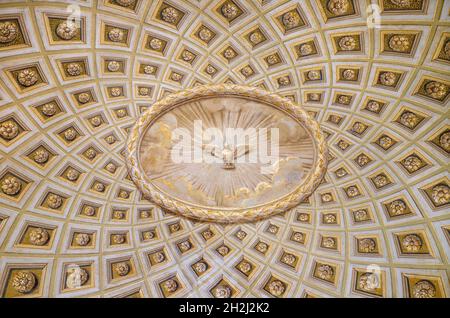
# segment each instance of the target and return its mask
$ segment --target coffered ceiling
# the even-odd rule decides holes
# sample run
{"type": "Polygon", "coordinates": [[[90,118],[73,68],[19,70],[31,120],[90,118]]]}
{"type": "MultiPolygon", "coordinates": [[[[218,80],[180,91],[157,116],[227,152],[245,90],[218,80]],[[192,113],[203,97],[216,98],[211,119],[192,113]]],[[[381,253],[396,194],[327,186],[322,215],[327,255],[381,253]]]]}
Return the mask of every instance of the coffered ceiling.
{"type": "Polygon", "coordinates": [[[2,297],[362,297],[449,297],[450,187],[448,168],[450,148],[449,97],[450,93],[450,1],[436,0],[270,0],[151,0],[22,1],[0,0],[0,291],[2,297]],[[328,170],[322,183],[309,199],[290,211],[259,222],[228,225],[196,222],[165,212],[143,199],[127,174],[124,151],[128,131],[141,113],[166,94],[197,85],[228,82],[257,86],[289,98],[302,105],[320,123],[330,151],[328,170]],[[81,14],[79,25],[69,18],[81,14]],[[380,13],[380,20],[372,18],[374,10],[380,13]]]}

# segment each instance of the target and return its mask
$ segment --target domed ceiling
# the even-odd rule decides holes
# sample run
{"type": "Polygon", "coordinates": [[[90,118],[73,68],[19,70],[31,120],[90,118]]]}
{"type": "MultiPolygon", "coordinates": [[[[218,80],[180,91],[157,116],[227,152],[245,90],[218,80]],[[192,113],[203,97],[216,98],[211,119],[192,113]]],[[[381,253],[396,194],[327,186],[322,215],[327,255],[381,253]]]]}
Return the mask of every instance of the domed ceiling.
{"type": "Polygon", "coordinates": [[[449,297],[450,187],[448,168],[450,148],[449,99],[450,89],[450,0],[309,0],[305,1],[245,0],[164,0],[10,1],[0,1],[0,291],[3,297],[449,297]],[[259,222],[224,225],[192,221],[164,211],[142,198],[127,172],[125,160],[126,138],[137,117],[163,96],[191,86],[230,83],[254,86],[280,94],[302,105],[318,121],[327,140],[329,152],[327,175],[313,194],[294,209],[259,222]]]}

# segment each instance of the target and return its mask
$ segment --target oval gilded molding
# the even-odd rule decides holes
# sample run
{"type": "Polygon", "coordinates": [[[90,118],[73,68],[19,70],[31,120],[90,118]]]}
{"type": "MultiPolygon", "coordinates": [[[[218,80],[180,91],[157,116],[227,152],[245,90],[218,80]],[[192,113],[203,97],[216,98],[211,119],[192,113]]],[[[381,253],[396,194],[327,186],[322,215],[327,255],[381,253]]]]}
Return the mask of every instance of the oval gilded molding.
{"type": "MultiPolygon", "coordinates": [[[[222,223],[250,222],[265,218],[291,209],[307,198],[320,183],[326,170],[328,153],[325,140],[318,124],[301,106],[294,103],[288,99],[258,88],[231,84],[220,84],[218,85],[203,85],[171,94],[153,104],[148,110],[141,115],[130,131],[126,148],[126,160],[129,173],[133,181],[145,197],[165,209],[192,219],[222,223]],[[146,161],[142,164],[145,153],[153,153],[154,148],[148,150],[148,139],[158,136],[148,132],[157,124],[161,126],[158,121],[164,121],[168,113],[173,117],[177,116],[176,111],[183,108],[204,107],[205,101],[209,101],[209,105],[215,104],[216,99],[220,97],[219,104],[223,102],[226,108],[227,103],[236,103],[238,98],[248,101],[248,110],[243,107],[240,111],[254,112],[255,106],[259,105],[258,111],[265,114],[267,106],[274,113],[282,113],[286,120],[291,121],[306,131],[309,138],[305,137],[313,148],[312,155],[309,162],[303,161],[302,173],[298,173],[298,178],[293,181],[289,179],[291,183],[298,181],[291,192],[286,185],[287,192],[274,199],[268,199],[264,192],[258,192],[261,186],[254,189],[256,200],[241,201],[250,206],[243,206],[240,200],[235,206],[224,199],[217,200],[216,205],[206,204],[202,197],[198,203],[189,199],[177,197],[170,192],[170,187],[164,189],[164,184],[168,182],[161,173],[156,177],[157,173],[149,167],[149,162],[158,167],[155,160],[146,161]],[[200,101],[204,103],[200,106],[192,101],[200,101]],[[228,202],[222,206],[222,202],[228,202]]],[[[277,170],[284,163],[283,158],[276,162],[277,170]]],[[[283,167],[296,166],[295,160],[293,165],[287,164],[283,167]]],[[[233,149],[235,155],[239,150],[233,149]]],[[[284,146],[281,142],[280,149],[284,146]]],[[[289,173],[286,178],[291,178],[289,173]]],[[[275,184],[280,187],[280,183],[275,184]]]]}

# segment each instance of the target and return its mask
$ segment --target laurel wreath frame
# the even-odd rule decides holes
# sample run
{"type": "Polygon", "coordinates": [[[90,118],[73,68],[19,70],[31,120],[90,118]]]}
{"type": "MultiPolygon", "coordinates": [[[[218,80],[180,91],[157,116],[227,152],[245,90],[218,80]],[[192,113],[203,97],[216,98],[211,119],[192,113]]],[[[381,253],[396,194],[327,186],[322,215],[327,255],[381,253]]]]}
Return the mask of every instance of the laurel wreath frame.
{"type": "Polygon", "coordinates": [[[223,223],[239,223],[256,221],[288,210],[296,206],[310,195],[322,181],[327,165],[328,152],[325,139],[318,124],[301,106],[294,103],[288,99],[258,88],[231,84],[221,84],[217,85],[203,85],[171,94],[158,101],[140,116],[130,131],[126,147],[126,162],[129,174],[133,181],[146,198],[163,208],[173,212],[196,220],[223,223]],[[307,178],[295,190],[279,199],[262,205],[248,208],[220,209],[215,207],[204,207],[192,204],[169,196],[163,193],[152,184],[140,168],[138,158],[140,141],[148,127],[163,113],[169,109],[193,99],[213,96],[215,95],[230,95],[240,97],[245,97],[259,100],[286,112],[303,125],[309,131],[312,136],[315,152],[315,161],[312,169],[307,178]]]}

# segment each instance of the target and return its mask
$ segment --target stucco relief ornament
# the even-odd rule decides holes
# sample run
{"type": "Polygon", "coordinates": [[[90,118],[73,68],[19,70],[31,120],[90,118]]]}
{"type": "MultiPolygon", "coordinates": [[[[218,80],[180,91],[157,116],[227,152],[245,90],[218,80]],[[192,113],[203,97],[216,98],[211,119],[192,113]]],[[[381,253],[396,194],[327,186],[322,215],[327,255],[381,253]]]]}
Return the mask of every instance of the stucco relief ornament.
{"type": "Polygon", "coordinates": [[[390,0],[391,3],[399,7],[407,7],[411,5],[412,0],[390,0]]]}
{"type": "Polygon", "coordinates": [[[410,172],[410,173],[418,171],[422,166],[423,163],[421,159],[418,157],[414,155],[409,155],[403,162],[404,167],[410,172]]]}
{"type": "Polygon", "coordinates": [[[118,28],[112,28],[108,33],[108,38],[113,42],[120,42],[124,40],[125,35],[123,31],[124,30],[122,30],[118,28]]]}
{"type": "Polygon", "coordinates": [[[149,87],[139,87],[139,95],[144,96],[149,95],[151,91],[149,87]]]}
{"type": "Polygon", "coordinates": [[[46,229],[40,228],[35,228],[30,231],[29,236],[30,242],[34,245],[38,246],[42,246],[46,244],[49,241],[50,237],[49,233],[46,229]]]}
{"type": "Polygon", "coordinates": [[[362,209],[355,211],[354,216],[356,221],[364,221],[368,219],[368,212],[366,210],[362,209]]]}
{"type": "Polygon", "coordinates": [[[344,140],[340,140],[337,145],[340,149],[344,150],[348,148],[351,145],[348,142],[344,140]]]}
{"type": "Polygon", "coordinates": [[[393,144],[393,139],[388,136],[384,136],[380,138],[379,141],[380,146],[386,149],[392,146],[393,144]]]}
{"type": "Polygon", "coordinates": [[[6,140],[10,140],[18,136],[19,132],[19,125],[13,120],[6,120],[0,124],[0,136],[6,140]]]}
{"type": "Polygon", "coordinates": [[[130,196],[129,192],[124,190],[121,190],[119,193],[119,197],[123,199],[128,199],[130,196]]]}
{"type": "Polygon", "coordinates": [[[200,274],[205,272],[207,270],[207,266],[205,262],[201,261],[196,263],[193,266],[194,270],[198,273],[200,274]]]}
{"type": "Polygon", "coordinates": [[[312,70],[307,73],[307,76],[309,80],[320,80],[321,78],[321,72],[316,70],[312,70]]]}
{"type": "Polygon", "coordinates": [[[309,94],[309,97],[311,101],[319,101],[321,97],[321,95],[317,93],[313,93],[309,94]]]}
{"type": "Polygon", "coordinates": [[[361,155],[359,155],[356,160],[358,164],[358,165],[363,166],[364,166],[370,162],[370,158],[367,156],[363,154],[361,155]]]}
{"type": "Polygon", "coordinates": [[[126,215],[124,211],[118,210],[117,210],[113,212],[113,218],[118,219],[124,219],[126,215]]]}
{"type": "Polygon", "coordinates": [[[115,272],[120,276],[127,276],[130,271],[130,266],[125,262],[121,262],[117,264],[116,264],[115,268],[115,272]]]}
{"type": "Polygon", "coordinates": [[[317,269],[317,276],[322,279],[325,280],[331,280],[334,274],[334,271],[332,267],[328,265],[324,264],[321,264],[317,269]]]}
{"type": "Polygon", "coordinates": [[[115,173],[115,172],[117,168],[115,164],[111,162],[109,163],[105,166],[105,168],[106,170],[111,173],[115,173]]]}
{"type": "Polygon", "coordinates": [[[230,298],[232,293],[232,291],[230,287],[225,285],[218,285],[215,289],[214,287],[213,293],[214,297],[219,298],[230,298]]]}
{"type": "Polygon", "coordinates": [[[8,195],[14,195],[20,192],[21,188],[22,187],[20,182],[16,177],[12,176],[7,176],[9,177],[6,177],[2,180],[1,185],[2,192],[8,195]]]}
{"type": "Polygon", "coordinates": [[[349,1],[347,0],[331,0],[329,1],[328,2],[327,7],[330,12],[336,15],[340,15],[345,14],[348,10],[350,6],[349,1]]]}
{"type": "Polygon", "coordinates": [[[120,63],[116,61],[109,61],[107,64],[107,69],[111,72],[117,72],[120,68],[120,63]]]}
{"type": "Polygon", "coordinates": [[[83,215],[84,214],[87,216],[94,216],[96,211],[94,207],[90,206],[86,206],[83,211],[83,215]]]}
{"type": "Polygon", "coordinates": [[[337,102],[344,105],[349,105],[352,99],[352,97],[347,95],[340,95],[338,98],[337,102]]]}
{"type": "Polygon", "coordinates": [[[90,240],[90,236],[88,234],[84,233],[77,233],[74,238],[76,243],[80,246],[87,246],[89,244],[90,240]]]}
{"type": "Polygon", "coordinates": [[[0,25],[0,43],[9,43],[13,41],[17,38],[18,32],[18,28],[16,24],[12,22],[7,21],[5,22],[1,22],[0,25]]]}
{"type": "Polygon", "coordinates": [[[47,116],[50,117],[55,115],[58,110],[57,106],[53,103],[47,103],[42,106],[42,113],[47,116]]]}
{"type": "Polygon", "coordinates": [[[38,163],[42,164],[47,162],[49,158],[50,155],[48,151],[44,149],[41,148],[41,149],[36,150],[33,155],[33,160],[37,163],[38,163]]]}
{"type": "Polygon", "coordinates": [[[411,43],[408,37],[401,35],[395,35],[390,38],[389,43],[389,47],[393,50],[397,52],[408,52],[411,46],[411,43]]]}
{"type": "Polygon", "coordinates": [[[190,242],[188,241],[184,241],[179,244],[180,251],[181,250],[183,252],[190,250],[192,246],[190,242]]]}
{"type": "Polygon", "coordinates": [[[108,144],[114,144],[112,143],[116,142],[116,137],[114,135],[110,135],[106,137],[105,140],[108,144]]]}
{"type": "Polygon", "coordinates": [[[268,288],[270,293],[274,296],[278,297],[282,295],[285,291],[286,290],[286,286],[282,281],[278,280],[273,280],[273,281],[269,283],[268,288]]]}
{"type": "Polygon", "coordinates": [[[182,77],[182,75],[178,73],[173,72],[172,74],[171,72],[171,78],[172,80],[177,82],[181,81],[182,77]]]}
{"type": "Polygon", "coordinates": [[[435,99],[441,99],[445,97],[448,93],[450,88],[446,85],[435,81],[431,81],[425,85],[425,91],[427,95],[435,99]]]}
{"type": "Polygon", "coordinates": [[[432,190],[431,197],[434,204],[438,205],[442,205],[450,203],[450,188],[446,185],[442,184],[444,185],[438,185],[433,187],[432,190]]]}
{"type": "Polygon", "coordinates": [[[239,230],[236,234],[237,238],[241,240],[245,239],[246,235],[247,235],[246,232],[245,232],[241,230],[239,230]]]}
{"type": "Polygon", "coordinates": [[[444,52],[446,58],[449,59],[450,59],[450,41],[447,41],[444,47],[443,53],[444,52]]]}
{"type": "Polygon", "coordinates": [[[291,11],[284,14],[283,14],[282,18],[282,22],[286,29],[289,30],[298,26],[300,25],[301,19],[300,15],[295,11],[291,11]]]}
{"type": "Polygon", "coordinates": [[[291,81],[290,83],[290,78],[287,76],[283,76],[278,79],[278,82],[281,87],[282,86],[286,86],[290,85],[291,81]]]}
{"type": "Polygon", "coordinates": [[[388,184],[389,182],[388,178],[384,175],[377,175],[373,180],[375,184],[378,188],[382,187],[388,184]]]}
{"type": "Polygon", "coordinates": [[[338,44],[341,49],[345,51],[351,51],[355,49],[357,44],[356,40],[353,37],[349,36],[345,36],[339,40],[338,44]]]}
{"type": "Polygon", "coordinates": [[[190,62],[194,60],[195,56],[193,53],[187,50],[184,50],[181,55],[182,59],[187,62],[190,62]]]}
{"type": "Polygon", "coordinates": [[[75,129],[71,128],[69,128],[64,131],[64,138],[68,141],[73,141],[77,137],[77,133],[75,129]]]}
{"type": "Polygon", "coordinates": [[[66,72],[71,76],[77,76],[81,75],[82,71],[82,66],[78,63],[70,63],[67,67],[66,72]]]}
{"type": "Polygon", "coordinates": [[[136,0],[115,0],[115,2],[121,6],[126,7],[128,7],[132,5],[135,1],[136,0]]]}
{"type": "Polygon", "coordinates": [[[269,65],[273,65],[279,63],[280,61],[279,57],[275,54],[272,54],[267,57],[267,62],[269,65]]]}
{"type": "Polygon", "coordinates": [[[304,43],[299,46],[299,52],[301,56],[305,56],[309,55],[313,53],[313,47],[312,45],[308,43],[304,43]]]}
{"type": "Polygon", "coordinates": [[[152,231],[147,231],[143,233],[143,239],[146,240],[150,240],[154,238],[155,237],[155,233],[152,231]]]}
{"type": "Polygon", "coordinates": [[[168,292],[172,293],[176,291],[178,289],[178,285],[177,281],[173,279],[169,279],[169,280],[163,282],[162,285],[164,289],[168,292]]]}
{"type": "Polygon", "coordinates": [[[295,264],[296,258],[294,255],[287,253],[285,254],[284,254],[282,258],[282,262],[288,265],[292,265],[291,266],[295,264]]]}
{"type": "Polygon", "coordinates": [[[91,148],[87,149],[89,150],[86,150],[85,154],[88,159],[93,160],[97,155],[97,151],[95,149],[91,148]]]}
{"type": "Polygon", "coordinates": [[[245,274],[249,273],[252,269],[252,265],[249,262],[245,261],[241,261],[243,262],[240,262],[238,266],[239,270],[245,274]]]}
{"type": "Polygon", "coordinates": [[[254,74],[254,73],[253,69],[249,66],[245,66],[241,71],[241,72],[245,77],[249,77],[254,74]]]}
{"type": "MultiPolygon", "coordinates": [[[[308,222],[309,220],[309,214],[305,213],[301,213],[300,215],[299,213],[298,219],[299,221],[304,222],[308,222]]],[[[331,200],[332,200],[332,196],[330,195],[331,200]]]]}
{"type": "Polygon", "coordinates": [[[260,242],[255,246],[256,250],[257,250],[262,253],[266,253],[269,247],[266,243],[262,242],[260,242]]]}
{"type": "Polygon", "coordinates": [[[202,28],[199,32],[198,34],[201,40],[207,42],[211,39],[213,35],[211,31],[210,30],[206,28],[202,28]]]}
{"type": "Polygon", "coordinates": [[[355,186],[351,186],[349,187],[348,187],[346,192],[349,197],[355,197],[359,195],[360,193],[359,189],[355,186]]]}
{"type": "Polygon", "coordinates": [[[93,187],[94,190],[98,192],[104,192],[106,188],[104,184],[99,182],[96,182],[93,187]]]}
{"type": "Polygon", "coordinates": [[[337,219],[335,215],[333,214],[326,214],[323,219],[324,221],[324,223],[331,224],[336,223],[337,219]]]}
{"type": "Polygon", "coordinates": [[[379,102],[375,101],[371,101],[367,104],[366,108],[371,111],[374,112],[379,112],[381,110],[381,106],[379,102]]]}
{"type": "Polygon", "coordinates": [[[371,273],[363,273],[359,278],[358,285],[360,289],[367,291],[374,291],[377,287],[378,289],[380,282],[377,274],[371,273]]]}
{"type": "Polygon", "coordinates": [[[254,44],[255,45],[260,43],[264,40],[263,35],[258,31],[254,31],[256,32],[252,32],[249,37],[250,42],[254,44]]]}
{"type": "Polygon", "coordinates": [[[169,7],[165,7],[161,12],[161,19],[166,22],[172,24],[176,23],[179,17],[179,13],[175,8],[169,7]]]}
{"type": "Polygon", "coordinates": [[[202,234],[205,240],[208,240],[212,238],[213,236],[213,232],[209,229],[205,231],[202,234]]]}
{"type": "Polygon", "coordinates": [[[376,251],[376,241],[370,238],[365,238],[358,241],[358,250],[364,253],[371,253],[376,251]]]}
{"type": "Polygon", "coordinates": [[[361,134],[365,131],[366,127],[366,125],[360,122],[355,122],[352,127],[352,131],[357,134],[361,134]]]}
{"type": "Polygon", "coordinates": [[[412,112],[406,111],[401,115],[400,119],[400,123],[409,128],[412,129],[419,123],[420,119],[417,115],[412,112]]]}
{"type": "Polygon", "coordinates": [[[69,168],[66,173],[66,178],[70,181],[76,181],[78,178],[80,174],[78,171],[72,168],[69,168]]]}
{"type": "Polygon", "coordinates": [[[213,66],[209,65],[206,68],[206,73],[210,75],[212,75],[216,73],[216,69],[213,66]]]}
{"type": "Polygon", "coordinates": [[[224,52],[223,54],[225,58],[230,59],[234,58],[236,55],[235,51],[231,48],[227,48],[224,52]]]}
{"type": "Polygon", "coordinates": [[[448,131],[444,133],[439,137],[439,144],[445,151],[450,152],[450,131],[448,131]]]}
{"type": "Polygon", "coordinates": [[[78,31],[77,24],[72,21],[64,21],[57,25],[56,32],[57,36],[63,40],[69,40],[73,39],[76,35],[78,31]]]}
{"type": "Polygon", "coordinates": [[[84,92],[79,94],[77,100],[78,98],[78,100],[81,104],[85,104],[89,102],[91,98],[90,94],[86,92],[84,92]]]}
{"type": "Polygon", "coordinates": [[[436,295],[436,289],[434,285],[430,282],[426,280],[421,280],[416,283],[413,287],[412,292],[412,297],[415,298],[434,298],[436,295]]]}
{"type": "Polygon", "coordinates": [[[236,18],[239,12],[239,10],[237,6],[230,2],[225,4],[221,7],[221,12],[223,16],[229,20],[236,18]]]}
{"type": "Polygon", "coordinates": [[[53,209],[57,209],[62,206],[63,201],[62,197],[56,194],[51,193],[47,195],[46,202],[46,203],[49,208],[53,209]]]}
{"type": "Polygon", "coordinates": [[[19,271],[13,276],[11,285],[16,291],[22,294],[26,294],[31,292],[34,288],[36,285],[37,280],[35,276],[32,272],[28,271],[19,271]]]}
{"type": "Polygon", "coordinates": [[[139,217],[143,219],[148,218],[151,216],[151,212],[148,210],[142,210],[141,212],[140,210],[139,217]]]}
{"type": "Polygon", "coordinates": [[[102,123],[102,117],[100,115],[96,115],[98,116],[95,116],[90,119],[90,124],[91,122],[92,126],[97,127],[101,125],[102,123]]]}
{"type": "Polygon", "coordinates": [[[395,73],[391,72],[385,72],[379,75],[381,76],[379,77],[380,81],[381,84],[387,86],[394,86],[396,82],[396,77],[395,73]]]}
{"type": "Polygon", "coordinates": [[[153,258],[156,263],[160,263],[164,261],[166,258],[164,253],[160,252],[156,252],[153,256],[153,258]]]}
{"type": "Polygon", "coordinates": [[[127,113],[126,109],[118,109],[116,112],[116,114],[118,118],[122,118],[126,116],[127,114],[127,113]]]}
{"type": "Polygon", "coordinates": [[[123,244],[125,241],[125,235],[121,234],[117,234],[112,236],[112,242],[116,244],[123,244]]]}
{"type": "Polygon", "coordinates": [[[227,246],[223,245],[219,247],[218,250],[217,250],[220,255],[224,256],[228,254],[230,250],[229,249],[227,246]]]}
{"type": "Polygon", "coordinates": [[[402,239],[401,244],[402,246],[406,251],[414,253],[419,251],[422,248],[423,244],[422,240],[421,239],[418,235],[413,234],[409,234],[402,239]]]}
{"type": "Polygon", "coordinates": [[[111,96],[116,97],[120,96],[122,93],[122,89],[118,87],[113,87],[113,89],[112,87],[110,91],[111,95],[111,96]]]}
{"type": "Polygon", "coordinates": [[[70,289],[80,288],[82,286],[88,281],[89,277],[89,276],[88,272],[84,269],[77,266],[73,266],[68,269],[67,272],[66,282],[66,286],[70,289]]]}
{"type": "Polygon", "coordinates": [[[175,232],[179,231],[181,228],[179,223],[173,223],[175,224],[171,224],[169,227],[169,228],[172,233],[175,232]]]}
{"type": "Polygon", "coordinates": [[[394,215],[401,215],[406,212],[406,203],[402,200],[393,200],[389,205],[389,212],[390,212],[394,215]]]}
{"type": "Polygon", "coordinates": [[[274,225],[271,224],[268,228],[268,232],[272,234],[277,234],[278,230],[278,227],[274,225]]]}
{"type": "Polygon", "coordinates": [[[334,248],[336,243],[335,244],[335,239],[330,237],[326,237],[323,241],[322,243],[325,248],[334,248]]]}
{"type": "Polygon", "coordinates": [[[331,202],[333,199],[332,195],[328,193],[326,193],[322,195],[321,198],[323,202],[331,202]]]}
{"type": "Polygon", "coordinates": [[[355,79],[356,75],[356,72],[354,70],[349,69],[345,70],[342,74],[343,74],[343,78],[347,80],[351,80],[355,79]]]}
{"type": "Polygon", "coordinates": [[[20,84],[26,87],[29,87],[37,83],[38,79],[37,72],[31,69],[25,69],[18,72],[17,79],[20,84]]]}

